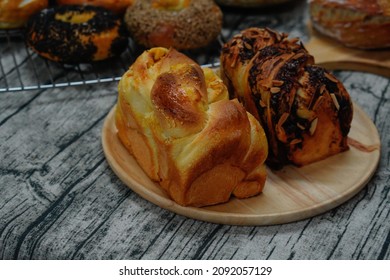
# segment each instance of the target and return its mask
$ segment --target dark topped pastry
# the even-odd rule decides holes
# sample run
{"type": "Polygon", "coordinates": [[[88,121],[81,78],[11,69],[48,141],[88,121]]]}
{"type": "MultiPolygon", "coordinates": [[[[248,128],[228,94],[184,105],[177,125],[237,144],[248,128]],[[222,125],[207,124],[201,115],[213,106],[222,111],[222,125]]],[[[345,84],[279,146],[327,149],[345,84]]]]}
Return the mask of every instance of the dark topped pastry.
{"type": "Polygon", "coordinates": [[[127,45],[128,40],[125,28],[121,19],[110,11],[100,7],[88,6],[59,6],[43,10],[31,18],[28,23],[26,30],[26,36],[27,44],[36,52],[41,56],[56,62],[67,63],[82,63],[103,60],[119,54],[123,52],[127,45]]]}
{"type": "Polygon", "coordinates": [[[347,137],[352,119],[352,104],[348,93],[340,81],[325,69],[314,65],[314,59],[297,39],[288,39],[286,34],[281,34],[269,29],[249,28],[234,37],[223,46],[221,57],[221,77],[227,86],[231,98],[237,98],[243,103],[247,110],[259,120],[265,130],[269,144],[269,154],[267,162],[274,169],[290,163],[300,166],[320,160],[348,149],[347,137]]]}
{"type": "Polygon", "coordinates": [[[390,47],[390,1],[386,0],[309,0],[311,21],[314,28],[321,33],[332,38],[349,47],[353,47],[365,49],[385,48],[390,47]]]}

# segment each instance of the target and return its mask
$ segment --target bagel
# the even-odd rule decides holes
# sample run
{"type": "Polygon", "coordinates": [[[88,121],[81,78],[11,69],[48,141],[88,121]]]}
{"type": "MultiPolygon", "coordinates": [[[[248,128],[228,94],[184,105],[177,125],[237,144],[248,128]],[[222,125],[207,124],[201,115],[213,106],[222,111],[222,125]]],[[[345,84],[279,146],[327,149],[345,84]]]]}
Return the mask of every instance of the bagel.
{"type": "Polygon", "coordinates": [[[2,0],[0,3],[0,29],[8,29],[19,28],[23,27],[31,16],[35,13],[45,8],[47,8],[48,4],[48,0],[2,0]]]}
{"type": "Polygon", "coordinates": [[[26,32],[26,38],[27,44],[34,51],[43,57],[56,62],[73,64],[76,63],[83,63],[103,60],[119,54],[124,51],[127,45],[127,38],[126,30],[121,19],[116,15],[110,11],[100,7],[88,6],[59,6],[43,10],[30,19],[27,25],[26,32]]]}
{"type": "Polygon", "coordinates": [[[103,7],[112,11],[116,13],[124,13],[127,7],[131,4],[132,4],[133,0],[56,0],[57,5],[89,5],[103,7]]]}
{"type": "Polygon", "coordinates": [[[200,48],[206,46],[216,39],[222,28],[222,10],[211,0],[135,0],[133,4],[129,6],[125,14],[125,23],[134,40],[139,44],[147,48],[158,47],[163,47],[167,48],[172,47],[176,49],[181,50],[200,48]]]}

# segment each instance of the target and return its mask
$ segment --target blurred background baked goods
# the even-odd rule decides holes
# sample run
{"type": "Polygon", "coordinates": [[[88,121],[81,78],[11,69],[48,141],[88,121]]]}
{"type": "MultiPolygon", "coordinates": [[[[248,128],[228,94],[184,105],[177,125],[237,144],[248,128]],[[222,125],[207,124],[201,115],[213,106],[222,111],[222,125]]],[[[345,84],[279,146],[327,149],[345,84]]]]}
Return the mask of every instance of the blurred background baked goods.
{"type": "Polygon", "coordinates": [[[0,29],[8,29],[19,28],[23,27],[30,17],[35,13],[47,7],[50,2],[47,0],[0,0],[0,29]]]}
{"type": "Polygon", "coordinates": [[[55,0],[58,5],[89,5],[94,6],[103,7],[112,11],[119,14],[123,14],[129,5],[133,3],[135,1],[133,0],[55,0]]]}
{"type": "Polygon", "coordinates": [[[390,47],[390,1],[376,0],[309,0],[309,9],[312,26],[320,33],[329,37],[348,47],[367,49],[371,49],[386,48],[390,47]]]}
{"type": "Polygon", "coordinates": [[[224,6],[243,7],[257,7],[268,6],[290,2],[295,0],[214,0],[219,4],[220,4],[224,6]]]}
{"type": "Polygon", "coordinates": [[[161,47],[173,47],[179,50],[194,49],[204,47],[214,41],[221,32],[223,21],[223,17],[221,9],[211,0],[136,0],[133,4],[129,6],[126,12],[124,20],[132,38],[139,44],[147,48],[160,46],[161,47]]]}
{"type": "Polygon", "coordinates": [[[93,6],[67,5],[65,6],[58,6],[45,9],[32,16],[28,22],[26,29],[26,41],[28,46],[42,57],[61,63],[76,63],[98,61],[103,60],[118,55],[124,51],[128,44],[128,38],[121,17],[108,10],[101,7],[93,6]]]}

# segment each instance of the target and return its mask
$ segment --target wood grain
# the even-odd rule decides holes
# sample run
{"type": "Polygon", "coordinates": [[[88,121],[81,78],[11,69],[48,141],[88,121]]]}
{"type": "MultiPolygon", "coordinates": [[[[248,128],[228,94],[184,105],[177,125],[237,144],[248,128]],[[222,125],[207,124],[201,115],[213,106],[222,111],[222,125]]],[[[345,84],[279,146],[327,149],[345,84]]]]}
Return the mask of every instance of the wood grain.
{"type": "Polygon", "coordinates": [[[380,140],[376,127],[358,106],[354,104],[354,117],[351,128],[350,137],[350,150],[322,161],[300,168],[289,166],[285,167],[280,171],[267,170],[268,176],[264,190],[261,195],[247,199],[232,199],[226,203],[202,208],[184,207],[172,201],[165,191],[155,182],[151,181],[134,159],[120,142],[115,125],[115,106],[110,112],[105,121],[102,132],[102,146],[108,162],[115,173],[127,186],[147,200],[161,207],[185,216],[209,222],[237,225],[266,225],[286,223],[312,217],[329,210],[348,200],[364,187],[375,171],[380,157],[380,140]]]}

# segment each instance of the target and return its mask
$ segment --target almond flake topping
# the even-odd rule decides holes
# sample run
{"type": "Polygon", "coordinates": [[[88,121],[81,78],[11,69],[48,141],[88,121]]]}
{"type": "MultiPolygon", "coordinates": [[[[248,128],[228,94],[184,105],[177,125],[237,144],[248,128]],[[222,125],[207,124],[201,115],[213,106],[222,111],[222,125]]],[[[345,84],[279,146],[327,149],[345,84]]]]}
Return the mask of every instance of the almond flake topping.
{"type": "Polygon", "coordinates": [[[268,107],[267,106],[262,99],[261,101],[260,99],[259,104],[262,108],[268,107]]]}
{"type": "Polygon", "coordinates": [[[330,95],[335,106],[338,111],[340,107],[340,106],[338,102],[335,94],[334,93],[330,93],[330,95]]]}
{"type": "Polygon", "coordinates": [[[279,87],[283,85],[284,83],[284,81],[278,80],[273,80],[272,83],[273,86],[279,87]]]}
{"type": "Polygon", "coordinates": [[[324,74],[326,78],[335,83],[338,83],[338,80],[334,77],[330,75],[330,74],[325,72],[324,74]]]}
{"type": "Polygon", "coordinates": [[[252,48],[252,47],[249,43],[245,42],[244,43],[245,48],[251,50],[252,48]]]}
{"type": "Polygon", "coordinates": [[[315,118],[311,123],[309,131],[310,135],[313,135],[315,133],[318,122],[318,118],[315,118]]]}
{"type": "Polygon", "coordinates": [[[297,123],[297,127],[301,129],[301,130],[305,130],[305,126],[301,125],[303,124],[297,123]]]}
{"type": "Polygon", "coordinates": [[[302,140],[300,139],[293,139],[290,143],[290,145],[294,145],[302,142],[302,140]]]}

